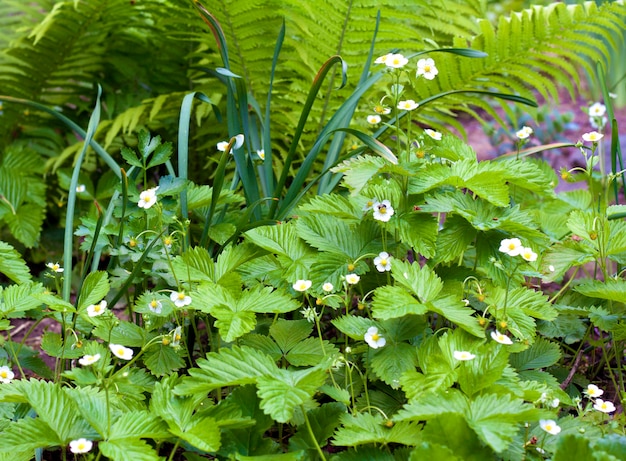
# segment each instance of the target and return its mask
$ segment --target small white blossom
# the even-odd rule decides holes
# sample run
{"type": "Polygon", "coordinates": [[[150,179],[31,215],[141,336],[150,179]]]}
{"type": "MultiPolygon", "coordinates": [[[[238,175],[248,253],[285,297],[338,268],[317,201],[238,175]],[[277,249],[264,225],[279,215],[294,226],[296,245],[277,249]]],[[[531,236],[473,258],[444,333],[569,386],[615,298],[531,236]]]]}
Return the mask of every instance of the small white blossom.
{"type": "Polygon", "coordinates": [[[94,317],[99,316],[105,313],[107,309],[107,303],[104,299],[100,303],[89,305],[86,310],[89,317],[94,317]]]}
{"type": "Polygon", "coordinates": [[[376,64],[386,64],[387,62],[393,54],[391,53],[387,53],[389,54],[386,54],[377,58],[374,62],[376,64]]]}
{"type": "Polygon", "coordinates": [[[587,142],[597,142],[601,139],[602,139],[604,135],[595,131],[591,131],[593,132],[585,133],[582,135],[582,139],[587,142]]]}
{"type": "Polygon", "coordinates": [[[516,132],[516,136],[521,140],[526,139],[533,133],[533,129],[527,126],[525,126],[516,132]]]}
{"type": "Polygon", "coordinates": [[[431,129],[426,129],[424,130],[427,135],[433,139],[438,141],[442,139],[442,133],[436,131],[431,129]]]}
{"type": "Polygon", "coordinates": [[[311,323],[315,322],[317,315],[316,309],[311,307],[307,307],[300,311],[300,312],[307,321],[311,323]]]}
{"type": "Polygon", "coordinates": [[[516,238],[512,238],[510,239],[503,239],[500,243],[499,251],[507,254],[510,256],[516,256],[520,254],[523,248],[520,239],[516,238]]]}
{"type": "Polygon", "coordinates": [[[15,377],[14,373],[9,367],[5,365],[6,366],[0,366],[0,383],[4,383],[7,384],[11,382],[14,378],[15,377]]]}
{"type": "Polygon", "coordinates": [[[333,283],[327,282],[325,283],[324,283],[322,287],[323,291],[328,292],[332,292],[334,289],[333,283]]]}
{"type": "Polygon", "coordinates": [[[613,403],[609,401],[605,401],[601,399],[597,398],[593,406],[593,408],[601,412],[606,413],[610,413],[615,411],[616,409],[613,403]]]}
{"type": "Polygon", "coordinates": [[[296,291],[300,292],[304,292],[308,290],[312,285],[312,281],[310,280],[297,280],[292,286],[292,288],[296,291]]]}
{"type": "Polygon", "coordinates": [[[436,76],[438,74],[438,70],[433,59],[431,58],[422,59],[418,60],[416,76],[422,76],[428,80],[433,80],[436,76]]]}
{"type": "Polygon", "coordinates": [[[606,106],[600,102],[596,102],[590,106],[588,111],[588,115],[591,117],[601,117],[605,115],[606,111],[606,106]]]}
{"type": "Polygon", "coordinates": [[[408,62],[408,59],[401,54],[392,54],[386,58],[384,62],[387,66],[387,67],[394,68],[401,68],[405,66],[408,62]]]}
{"type": "Polygon", "coordinates": [[[381,202],[376,202],[373,206],[373,215],[374,219],[384,222],[388,222],[395,211],[394,210],[389,200],[384,200],[381,202]]]}
{"type": "Polygon", "coordinates": [[[91,365],[95,363],[101,358],[101,354],[97,354],[93,355],[85,355],[81,358],[78,361],[80,365],[86,366],[91,365]]]}
{"type": "Polygon", "coordinates": [[[508,345],[514,344],[513,343],[510,337],[497,331],[492,331],[491,334],[492,339],[501,344],[508,345]]]}
{"type": "Polygon", "coordinates": [[[172,335],[172,340],[170,344],[171,347],[177,348],[180,346],[180,342],[182,338],[182,326],[178,326],[173,330],[172,335]]]}
{"type": "Polygon", "coordinates": [[[525,247],[521,250],[520,254],[524,260],[528,261],[529,262],[533,262],[537,260],[538,255],[530,248],[525,247]]]}
{"type": "Polygon", "coordinates": [[[374,205],[378,203],[377,200],[372,198],[367,201],[363,207],[363,211],[367,211],[371,210],[374,206],[374,205]]]}
{"type": "Polygon", "coordinates": [[[347,283],[350,284],[355,284],[359,282],[360,280],[360,276],[354,273],[350,273],[352,274],[347,274],[345,278],[347,283]]]}
{"type": "Polygon", "coordinates": [[[373,125],[375,125],[381,122],[381,118],[380,115],[368,115],[367,118],[367,122],[373,125]]]}
{"type": "Polygon", "coordinates": [[[391,113],[391,109],[389,107],[382,105],[376,105],[373,110],[377,113],[375,114],[383,115],[387,115],[391,113]]]}
{"type": "Polygon", "coordinates": [[[244,140],[245,139],[243,134],[239,134],[235,136],[235,143],[233,147],[234,151],[236,149],[238,149],[243,146],[244,140]]]}
{"type": "Polygon", "coordinates": [[[374,264],[379,272],[391,271],[391,259],[390,255],[386,252],[381,252],[378,256],[374,258],[374,264]]]}
{"type": "Polygon", "coordinates": [[[156,192],[158,187],[145,190],[140,193],[140,198],[137,205],[141,208],[148,209],[152,207],[157,201],[157,196],[156,192]]]}
{"type": "Polygon", "coordinates": [[[160,314],[162,311],[162,304],[159,300],[155,299],[152,299],[148,304],[148,309],[152,312],[156,314],[160,314]]]}
{"type": "Polygon", "coordinates": [[[75,190],[76,190],[77,193],[82,193],[86,191],[86,186],[84,184],[80,184],[78,185],[77,185],[75,190]]]}
{"type": "Polygon", "coordinates": [[[455,351],[453,352],[453,356],[456,360],[463,361],[468,361],[474,359],[476,356],[467,351],[455,351]]]}
{"type": "Polygon", "coordinates": [[[379,334],[377,327],[370,327],[365,334],[364,337],[365,342],[372,348],[375,349],[382,347],[386,345],[386,339],[379,334]]]}
{"type": "Polygon", "coordinates": [[[256,151],[257,155],[261,160],[265,160],[265,153],[264,149],[260,149],[256,151]]]}
{"type": "Polygon", "coordinates": [[[62,273],[65,271],[64,270],[60,265],[58,262],[54,263],[50,262],[45,265],[52,271],[58,273],[62,273]]]}
{"type": "Polygon", "coordinates": [[[114,344],[109,344],[109,348],[114,355],[119,358],[124,360],[128,360],[132,359],[134,353],[132,349],[124,347],[125,346],[114,344]]]}
{"type": "Polygon", "coordinates": [[[93,445],[93,441],[83,438],[79,438],[81,439],[73,440],[69,443],[70,451],[75,454],[87,453],[92,449],[93,445]]]}
{"type": "Polygon", "coordinates": [[[557,425],[555,421],[553,420],[540,420],[539,424],[540,424],[541,429],[552,435],[556,435],[561,432],[561,427],[557,425]]]}
{"type": "Polygon", "coordinates": [[[225,152],[229,144],[229,142],[227,141],[222,141],[217,143],[217,150],[221,152],[225,152]]]}
{"type": "Polygon", "coordinates": [[[183,307],[191,304],[192,300],[190,296],[186,295],[184,291],[179,292],[175,291],[173,291],[170,295],[170,300],[174,303],[176,307],[183,307]]]}
{"type": "Polygon", "coordinates": [[[594,398],[598,397],[604,394],[604,391],[595,385],[593,384],[589,384],[584,392],[584,393],[588,395],[589,397],[594,398]]]}
{"type": "Polygon", "coordinates": [[[399,102],[397,106],[398,109],[403,110],[411,111],[419,107],[419,104],[414,101],[415,100],[407,100],[399,101],[399,102]]]}

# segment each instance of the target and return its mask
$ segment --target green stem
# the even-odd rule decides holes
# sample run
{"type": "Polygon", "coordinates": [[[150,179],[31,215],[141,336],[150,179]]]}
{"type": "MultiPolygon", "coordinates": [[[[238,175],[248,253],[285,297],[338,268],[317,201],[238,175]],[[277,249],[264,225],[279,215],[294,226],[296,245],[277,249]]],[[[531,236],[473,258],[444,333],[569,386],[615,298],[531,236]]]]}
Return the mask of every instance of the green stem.
{"type": "Polygon", "coordinates": [[[318,452],[322,461],[326,461],[326,459],[325,455],[316,439],[315,435],[312,428],[304,406],[301,406],[301,408],[310,437],[318,452]]]}
{"type": "Polygon", "coordinates": [[[180,439],[177,439],[177,440],[171,452],[169,458],[168,456],[168,461],[172,461],[174,458],[174,456],[180,443],[180,439]]]}

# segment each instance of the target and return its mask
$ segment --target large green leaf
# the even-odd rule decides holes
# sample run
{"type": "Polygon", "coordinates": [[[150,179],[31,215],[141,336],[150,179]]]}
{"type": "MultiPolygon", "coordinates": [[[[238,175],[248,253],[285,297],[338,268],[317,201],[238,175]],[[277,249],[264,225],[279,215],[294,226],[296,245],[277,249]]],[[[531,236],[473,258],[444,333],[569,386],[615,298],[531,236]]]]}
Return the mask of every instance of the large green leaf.
{"type": "Polygon", "coordinates": [[[160,418],[155,418],[155,415],[147,411],[131,411],[122,414],[113,424],[109,436],[109,441],[116,440],[148,438],[155,439],[162,439],[170,437],[166,425],[160,418]]]}
{"type": "Polygon", "coordinates": [[[372,304],[372,314],[375,318],[384,319],[403,317],[410,314],[417,315],[421,315],[427,313],[427,307],[422,304],[403,288],[398,286],[392,286],[386,285],[376,289],[374,298],[372,304]]]}
{"type": "Polygon", "coordinates": [[[258,386],[258,394],[261,399],[260,408],[278,422],[287,422],[292,418],[295,408],[306,404],[326,379],[326,371],[317,367],[295,371],[278,369],[271,375],[259,376],[257,380],[258,386]]]}
{"type": "Polygon", "coordinates": [[[31,280],[30,270],[20,255],[12,246],[7,243],[0,241],[0,272],[16,283],[22,283],[31,280]]]}
{"type": "Polygon", "coordinates": [[[396,342],[388,341],[385,346],[374,351],[370,351],[372,370],[386,383],[395,389],[400,388],[400,379],[404,373],[414,370],[417,365],[417,357],[415,347],[403,342],[396,342]]]}
{"type": "MultiPolygon", "coordinates": [[[[58,434],[44,420],[26,417],[18,420],[14,422],[4,429],[0,438],[0,454],[8,455],[15,452],[28,451],[32,452],[38,448],[51,447],[64,445],[65,441],[59,438],[58,434]]],[[[6,458],[12,460],[15,458],[6,458]]]]}
{"type": "Polygon", "coordinates": [[[206,359],[197,360],[198,368],[189,369],[189,376],[184,378],[182,383],[176,386],[175,393],[181,395],[200,394],[204,395],[208,392],[219,387],[249,384],[255,383],[259,376],[275,374],[278,369],[271,357],[250,347],[244,346],[235,346],[231,349],[222,348],[219,353],[212,352],[207,355],[206,359]]]}
{"type": "Polygon", "coordinates": [[[398,443],[408,445],[413,445],[419,440],[421,428],[419,424],[406,421],[388,425],[379,413],[361,413],[354,415],[346,413],[340,419],[342,426],[336,431],[334,436],[333,445],[340,446],[349,446],[353,447],[366,444],[375,443],[381,443],[386,445],[390,443],[398,443]]]}
{"type": "Polygon", "coordinates": [[[110,288],[107,272],[103,271],[97,271],[89,274],[85,279],[82,285],[78,308],[79,312],[84,311],[89,305],[98,303],[103,300],[108,293],[110,288]]]}
{"type": "Polygon", "coordinates": [[[211,417],[204,417],[196,416],[192,422],[184,431],[176,428],[170,428],[171,432],[194,447],[205,452],[215,452],[219,450],[221,434],[216,420],[211,417]]]}
{"type": "Polygon", "coordinates": [[[98,446],[101,452],[106,456],[113,461],[160,461],[161,459],[156,451],[145,441],[137,439],[118,439],[108,441],[100,442],[98,446]]]}
{"type": "MultiPolygon", "coordinates": [[[[337,402],[331,402],[307,412],[307,417],[316,443],[320,446],[325,446],[338,425],[340,416],[346,412],[346,406],[337,402]]],[[[304,424],[298,427],[298,431],[289,441],[290,448],[293,450],[310,450],[312,454],[316,448],[311,435],[304,424]]]]}
{"type": "Polygon", "coordinates": [[[459,327],[477,337],[485,337],[485,332],[483,328],[479,323],[478,319],[473,316],[474,312],[472,309],[466,306],[456,296],[453,295],[440,298],[433,302],[428,304],[429,310],[437,313],[443,316],[448,320],[459,327]]]}
{"type": "Polygon", "coordinates": [[[560,359],[562,354],[561,349],[558,344],[546,340],[542,338],[537,338],[537,340],[527,349],[518,353],[511,354],[510,359],[511,365],[519,371],[546,368],[557,363],[560,359]]]}
{"type": "Polygon", "coordinates": [[[0,291],[0,295],[2,295],[3,303],[0,303],[0,312],[6,314],[10,313],[23,312],[39,307],[41,303],[36,296],[44,291],[43,285],[39,283],[27,282],[20,285],[10,285],[2,291],[0,291]]]}
{"type": "Polygon", "coordinates": [[[416,296],[420,302],[424,304],[431,301],[434,301],[443,287],[443,283],[434,271],[427,266],[420,267],[418,263],[412,263],[401,261],[394,261],[392,265],[392,274],[397,284],[404,287],[416,296]]]}
{"type": "Polygon", "coordinates": [[[45,216],[44,212],[44,208],[38,205],[28,203],[18,207],[15,213],[8,213],[4,215],[4,220],[6,221],[11,232],[22,244],[29,248],[34,247],[37,243],[41,230],[45,216]]]}

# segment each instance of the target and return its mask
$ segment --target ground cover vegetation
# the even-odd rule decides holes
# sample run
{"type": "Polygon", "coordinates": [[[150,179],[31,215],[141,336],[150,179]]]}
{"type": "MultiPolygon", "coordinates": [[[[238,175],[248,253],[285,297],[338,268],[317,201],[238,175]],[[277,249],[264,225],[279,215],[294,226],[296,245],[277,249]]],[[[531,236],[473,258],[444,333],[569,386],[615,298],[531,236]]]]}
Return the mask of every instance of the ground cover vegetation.
{"type": "Polygon", "coordinates": [[[469,1],[433,2],[408,1],[380,7],[374,2],[225,1],[214,4],[176,0],[4,1],[0,5],[0,239],[0,460],[362,460],[617,460],[626,458],[624,392],[626,217],[622,155],[615,106],[624,96],[623,50],[626,10],[624,2],[524,5],[469,1]],[[543,144],[536,139],[557,139],[549,125],[535,122],[537,99],[557,103],[564,95],[577,100],[588,87],[596,92],[582,107],[590,124],[574,138],[543,144]],[[510,151],[484,161],[464,139],[467,119],[499,125],[510,151]],[[574,149],[577,163],[555,170],[542,155],[560,149],[574,149]]]}

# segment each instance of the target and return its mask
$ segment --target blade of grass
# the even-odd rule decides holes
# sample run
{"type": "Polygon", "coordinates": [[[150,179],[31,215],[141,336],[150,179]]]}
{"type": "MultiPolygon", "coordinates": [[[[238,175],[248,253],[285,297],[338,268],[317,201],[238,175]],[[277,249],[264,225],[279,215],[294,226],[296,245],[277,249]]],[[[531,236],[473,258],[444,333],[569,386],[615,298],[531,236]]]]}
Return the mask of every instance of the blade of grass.
{"type": "Polygon", "coordinates": [[[86,152],[94,135],[99,123],[101,107],[100,100],[102,89],[98,84],[97,98],[94,109],[91,115],[82,150],[79,155],[73,170],[72,177],[70,182],[66,214],[66,219],[64,237],[64,250],[63,258],[64,262],[63,297],[65,301],[69,302],[70,298],[72,283],[73,232],[74,230],[74,216],[77,194],[76,189],[79,179],[79,175],[86,152]]]}

